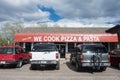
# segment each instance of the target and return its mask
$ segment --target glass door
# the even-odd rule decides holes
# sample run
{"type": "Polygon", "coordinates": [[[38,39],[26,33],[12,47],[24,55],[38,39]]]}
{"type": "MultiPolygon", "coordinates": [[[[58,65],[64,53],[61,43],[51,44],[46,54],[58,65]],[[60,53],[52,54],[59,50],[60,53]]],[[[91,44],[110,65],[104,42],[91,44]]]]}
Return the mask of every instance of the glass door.
{"type": "Polygon", "coordinates": [[[59,51],[60,55],[61,58],[65,58],[66,48],[65,44],[56,44],[57,47],[59,51]]]}

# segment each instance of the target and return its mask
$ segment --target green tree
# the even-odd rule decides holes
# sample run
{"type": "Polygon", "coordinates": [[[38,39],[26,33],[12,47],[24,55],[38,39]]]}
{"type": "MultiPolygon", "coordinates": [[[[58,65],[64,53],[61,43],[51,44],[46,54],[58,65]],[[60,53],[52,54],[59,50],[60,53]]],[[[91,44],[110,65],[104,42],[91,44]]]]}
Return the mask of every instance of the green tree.
{"type": "Polygon", "coordinates": [[[24,28],[22,23],[21,23],[18,22],[13,24],[7,23],[1,28],[1,32],[0,39],[1,37],[0,45],[14,44],[13,38],[14,40],[14,34],[17,33],[21,32],[23,29],[24,28]]]}

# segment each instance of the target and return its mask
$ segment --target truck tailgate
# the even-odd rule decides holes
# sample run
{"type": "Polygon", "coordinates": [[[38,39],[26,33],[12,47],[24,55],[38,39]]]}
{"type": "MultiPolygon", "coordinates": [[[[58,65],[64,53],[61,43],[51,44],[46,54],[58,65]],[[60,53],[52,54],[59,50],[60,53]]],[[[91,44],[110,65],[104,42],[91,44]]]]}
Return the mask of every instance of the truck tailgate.
{"type": "Polygon", "coordinates": [[[58,52],[55,51],[53,52],[31,52],[32,56],[31,60],[56,60],[56,53],[58,52]]]}

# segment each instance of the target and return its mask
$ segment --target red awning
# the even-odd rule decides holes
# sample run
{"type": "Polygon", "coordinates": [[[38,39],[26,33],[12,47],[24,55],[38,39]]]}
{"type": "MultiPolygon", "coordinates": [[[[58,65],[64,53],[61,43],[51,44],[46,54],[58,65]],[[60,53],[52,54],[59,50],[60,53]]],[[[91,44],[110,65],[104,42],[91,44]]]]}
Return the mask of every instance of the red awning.
{"type": "Polygon", "coordinates": [[[67,33],[69,34],[65,33],[66,34],[62,33],[30,33],[32,34],[28,33],[16,33],[14,36],[14,41],[17,42],[118,42],[118,38],[117,34],[111,34],[105,33],[107,34],[103,33],[105,34],[76,34],[78,33],[74,34],[71,34],[67,33]]]}

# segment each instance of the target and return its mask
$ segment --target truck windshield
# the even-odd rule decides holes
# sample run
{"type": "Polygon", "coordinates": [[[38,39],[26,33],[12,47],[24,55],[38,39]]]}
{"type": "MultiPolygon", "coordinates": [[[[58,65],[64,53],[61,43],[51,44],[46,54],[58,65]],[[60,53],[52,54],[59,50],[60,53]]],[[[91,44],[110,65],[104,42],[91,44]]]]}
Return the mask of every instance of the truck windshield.
{"type": "Polygon", "coordinates": [[[88,51],[94,53],[107,53],[107,49],[103,46],[99,46],[91,45],[87,45],[83,47],[83,52],[87,53],[86,52],[88,51]]]}
{"type": "Polygon", "coordinates": [[[49,51],[56,51],[57,49],[55,45],[42,44],[40,45],[35,45],[32,50],[32,51],[36,51],[34,52],[38,51],[42,52],[49,51]]]}
{"type": "Polygon", "coordinates": [[[13,48],[0,48],[0,54],[13,54],[14,52],[13,53],[13,48]]]}

